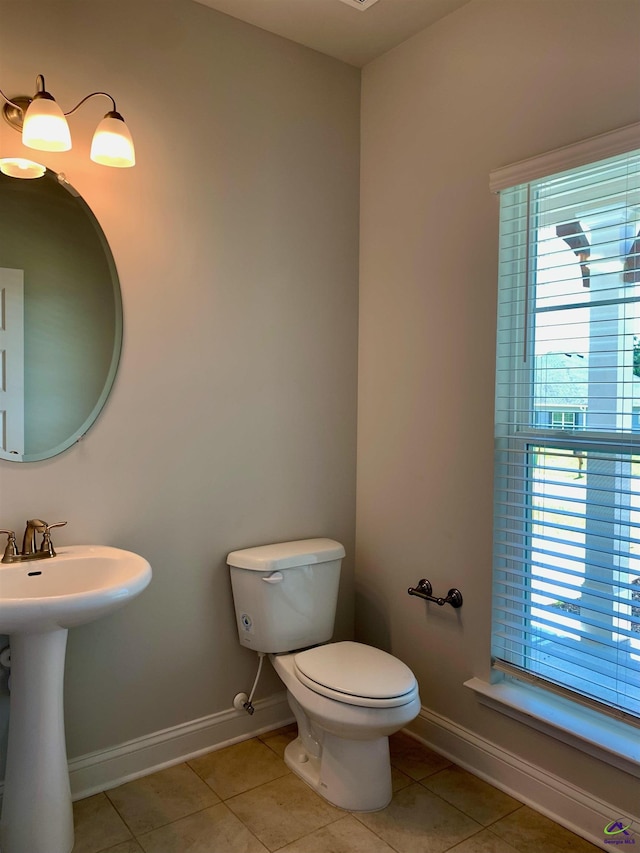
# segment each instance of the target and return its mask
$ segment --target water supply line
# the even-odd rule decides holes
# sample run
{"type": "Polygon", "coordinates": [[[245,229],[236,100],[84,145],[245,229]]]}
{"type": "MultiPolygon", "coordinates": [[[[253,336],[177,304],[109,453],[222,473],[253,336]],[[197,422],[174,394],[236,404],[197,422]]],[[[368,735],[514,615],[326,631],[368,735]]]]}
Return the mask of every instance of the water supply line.
{"type": "Polygon", "coordinates": [[[260,677],[264,659],[266,652],[257,652],[259,660],[257,673],[250,693],[248,697],[246,693],[239,693],[234,698],[233,705],[238,710],[245,710],[248,714],[253,715],[255,709],[252,702],[257,686],[260,677]]]}

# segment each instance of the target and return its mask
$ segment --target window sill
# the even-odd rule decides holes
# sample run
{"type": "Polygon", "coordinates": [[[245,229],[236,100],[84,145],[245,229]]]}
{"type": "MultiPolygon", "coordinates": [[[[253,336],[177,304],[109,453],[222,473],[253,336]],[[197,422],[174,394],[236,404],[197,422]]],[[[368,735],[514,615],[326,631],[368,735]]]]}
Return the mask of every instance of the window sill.
{"type": "Polygon", "coordinates": [[[464,684],[474,691],[483,705],[513,718],[587,753],[640,779],[640,739],[638,729],[623,722],[613,719],[531,685],[505,679],[493,685],[477,678],[472,678],[464,684]]]}

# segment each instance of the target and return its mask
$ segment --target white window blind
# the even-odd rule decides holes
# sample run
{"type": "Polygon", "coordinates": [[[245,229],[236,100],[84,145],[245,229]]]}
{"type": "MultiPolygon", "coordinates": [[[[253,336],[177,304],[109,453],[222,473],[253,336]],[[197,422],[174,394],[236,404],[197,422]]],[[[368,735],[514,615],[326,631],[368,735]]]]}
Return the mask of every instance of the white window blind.
{"type": "Polygon", "coordinates": [[[640,724],[640,149],[501,190],[498,333],[497,349],[493,655],[496,666],[568,691],[581,700],[640,724]]]}

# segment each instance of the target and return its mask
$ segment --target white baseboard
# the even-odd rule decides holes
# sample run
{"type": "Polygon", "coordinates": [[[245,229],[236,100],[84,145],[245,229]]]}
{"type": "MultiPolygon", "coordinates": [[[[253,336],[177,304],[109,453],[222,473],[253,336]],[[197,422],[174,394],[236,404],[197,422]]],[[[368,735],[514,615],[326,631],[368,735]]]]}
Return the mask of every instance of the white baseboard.
{"type": "Polygon", "coordinates": [[[619,815],[616,806],[597,799],[587,792],[570,784],[565,780],[546,771],[430,710],[423,707],[418,717],[406,730],[432,749],[453,762],[594,844],[605,849],[603,828],[612,820],[623,817],[631,821],[634,832],[640,832],[640,817],[632,815],[619,815]]]}
{"type": "Polygon", "coordinates": [[[117,746],[91,753],[69,761],[69,774],[73,800],[78,800],[167,767],[263,733],[294,721],[284,691],[268,698],[255,702],[255,714],[251,715],[233,708],[196,720],[132,740],[117,746]]]}

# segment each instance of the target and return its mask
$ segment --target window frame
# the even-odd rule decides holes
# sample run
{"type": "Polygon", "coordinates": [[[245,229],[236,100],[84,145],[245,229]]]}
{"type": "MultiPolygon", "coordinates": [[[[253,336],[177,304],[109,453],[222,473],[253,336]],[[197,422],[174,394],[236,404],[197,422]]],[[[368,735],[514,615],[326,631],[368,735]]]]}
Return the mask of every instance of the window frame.
{"type": "MultiPolygon", "coordinates": [[[[629,152],[640,148],[640,127],[639,123],[491,172],[490,189],[494,192],[522,185],[538,179],[629,152]]],[[[521,687],[524,691],[523,696],[530,698],[529,691],[533,690],[538,697],[537,707],[562,702],[563,713],[570,715],[573,708],[578,717],[591,714],[608,731],[622,724],[624,733],[630,730],[633,738],[637,738],[637,730],[625,720],[605,719],[597,708],[581,707],[573,697],[553,697],[548,685],[543,689],[535,686],[540,680],[533,676],[528,684],[514,680],[506,666],[491,672],[491,684],[475,678],[465,684],[477,692],[483,702],[516,717],[521,712],[534,727],[557,729],[550,719],[558,718],[557,708],[546,713],[542,712],[532,716],[529,710],[524,710],[529,700],[521,703],[513,698],[521,687]],[[509,696],[508,701],[504,700],[506,690],[509,696]]],[[[572,451],[619,444],[615,436],[599,435],[596,444],[585,435],[579,435],[583,429],[576,412],[575,417],[578,422],[574,429],[558,428],[528,429],[509,434],[497,435],[497,442],[507,442],[525,457],[532,443],[565,448],[572,451]]],[[[636,775],[640,775],[640,753],[629,752],[628,743],[622,748],[609,749],[612,738],[599,733],[597,752],[615,756],[614,762],[629,772],[629,761],[636,775]]],[[[522,340],[512,338],[509,345],[523,353],[526,346],[527,322],[523,325],[522,340]]],[[[582,739],[578,734],[577,741],[589,744],[587,751],[595,749],[593,738],[582,739]]],[[[531,262],[531,246],[527,245],[525,255],[527,268],[531,262]]],[[[500,473],[496,469],[496,483],[500,485],[500,473]]],[[[530,270],[525,268],[522,272],[528,279],[530,270]]],[[[530,230],[527,226],[527,244],[530,239],[530,230]]],[[[612,740],[619,743],[619,732],[612,740]]],[[[560,726],[561,730],[566,734],[566,726],[560,726]]],[[[516,400],[515,405],[522,405],[521,400],[516,400]]],[[[531,312],[531,303],[526,310],[531,312]]]]}

